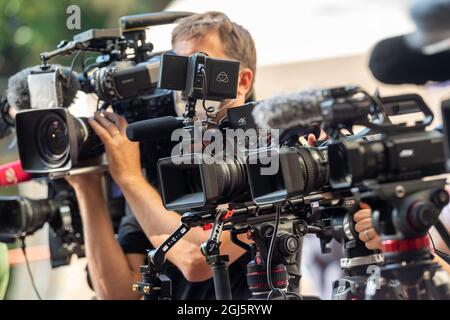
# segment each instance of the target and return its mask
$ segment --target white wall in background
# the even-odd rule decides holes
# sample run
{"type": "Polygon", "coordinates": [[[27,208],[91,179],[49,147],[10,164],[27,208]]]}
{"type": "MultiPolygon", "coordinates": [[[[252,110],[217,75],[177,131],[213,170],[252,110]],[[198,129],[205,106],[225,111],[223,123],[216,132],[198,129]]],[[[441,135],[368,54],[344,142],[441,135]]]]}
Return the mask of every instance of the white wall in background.
{"type": "MultiPolygon", "coordinates": [[[[302,90],[309,88],[331,87],[332,86],[353,84],[358,85],[365,89],[370,93],[374,93],[378,89],[382,95],[393,95],[403,93],[417,93],[421,95],[434,112],[435,118],[433,125],[441,124],[440,103],[443,99],[450,97],[450,87],[442,85],[429,85],[425,86],[403,85],[384,85],[373,78],[367,66],[369,58],[367,54],[356,55],[303,62],[294,62],[286,64],[259,67],[257,71],[255,87],[257,99],[262,99],[267,98],[273,95],[302,90]]],[[[397,117],[397,120],[405,121],[406,119],[415,121],[421,119],[420,115],[414,116],[397,117]]]]}
{"type": "MultiPolygon", "coordinates": [[[[439,104],[441,100],[450,90],[442,87],[396,86],[387,86],[375,81],[367,67],[368,54],[375,43],[384,38],[411,32],[415,29],[408,13],[409,0],[279,0],[275,1],[253,0],[175,0],[168,6],[167,11],[188,11],[201,13],[207,11],[223,11],[234,21],[241,24],[249,30],[255,40],[258,56],[258,68],[255,82],[257,99],[263,99],[275,94],[315,87],[324,87],[348,84],[358,84],[372,93],[378,87],[382,94],[394,94],[406,92],[414,92],[422,94],[435,113],[436,118],[435,123],[441,123],[439,104]]],[[[156,27],[149,30],[148,39],[154,44],[157,51],[170,48],[170,35],[173,25],[156,27]]]]}
{"type": "MultiPolygon", "coordinates": [[[[199,13],[207,11],[220,11],[226,13],[231,19],[247,28],[254,37],[258,52],[258,62],[259,66],[320,59],[365,53],[376,41],[386,37],[411,32],[414,28],[407,11],[409,0],[281,0],[274,1],[255,0],[175,0],[168,6],[167,11],[187,11],[199,13]]],[[[157,27],[150,31],[150,39],[154,44],[156,49],[165,49],[170,48],[170,39],[169,34],[173,26],[157,27]]]]}

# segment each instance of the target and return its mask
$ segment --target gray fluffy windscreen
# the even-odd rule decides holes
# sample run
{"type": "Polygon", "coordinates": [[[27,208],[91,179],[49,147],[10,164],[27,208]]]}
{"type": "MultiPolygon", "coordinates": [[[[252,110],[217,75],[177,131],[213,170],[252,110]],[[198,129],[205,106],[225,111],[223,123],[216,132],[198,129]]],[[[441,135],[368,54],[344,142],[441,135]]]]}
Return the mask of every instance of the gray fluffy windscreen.
{"type": "Polygon", "coordinates": [[[261,128],[286,129],[297,127],[308,127],[313,123],[320,121],[322,117],[321,115],[320,104],[323,100],[322,90],[314,89],[282,95],[275,96],[266,100],[259,102],[252,113],[256,124],[261,128]]]}

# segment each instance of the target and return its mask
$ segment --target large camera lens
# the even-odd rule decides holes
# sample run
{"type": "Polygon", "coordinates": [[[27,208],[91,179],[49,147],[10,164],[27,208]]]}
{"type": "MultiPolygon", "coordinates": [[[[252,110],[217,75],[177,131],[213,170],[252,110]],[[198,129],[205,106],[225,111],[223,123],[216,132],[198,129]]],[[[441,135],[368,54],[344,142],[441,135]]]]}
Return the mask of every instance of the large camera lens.
{"type": "Polygon", "coordinates": [[[62,108],[48,108],[46,109],[36,109],[24,110],[16,114],[17,132],[16,130],[20,158],[25,171],[32,173],[49,173],[61,171],[67,171],[77,167],[83,166],[82,160],[96,157],[102,154],[104,150],[103,145],[88,123],[86,118],[77,118],[70,114],[69,110],[62,108]]]}
{"type": "Polygon", "coordinates": [[[326,148],[314,148],[297,146],[293,147],[283,147],[278,150],[272,149],[269,153],[265,150],[249,155],[247,169],[253,201],[258,204],[263,204],[284,201],[292,197],[308,194],[319,190],[328,185],[329,175],[328,159],[326,148]],[[275,163],[279,162],[279,169],[273,174],[264,174],[262,170],[266,167],[260,163],[275,163]]]}
{"type": "Polygon", "coordinates": [[[203,154],[189,154],[184,156],[160,159],[158,163],[158,170],[160,187],[165,207],[170,210],[188,210],[214,204],[243,196],[247,188],[247,177],[244,163],[236,159],[228,159],[222,162],[214,163],[203,161],[203,154]]]}
{"type": "Polygon", "coordinates": [[[42,118],[38,127],[37,128],[38,149],[43,160],[45,162],[50,166],[57,166],[65,162],[68,156],[69,146],[68,129],[66,123],[62,117],[55,113],[49,113],[42,118]]]}
{"type": "Polygon", "coordinates": [[[369,179],[376,178],[378,174],[385,172],[388,165],[386,154],[386,149],[383,143],[378,141],[342,141],[328,146],[328,152],[330,160],[330,182],[334,188],[345,188],[350,187],[353,183],[358,182],[364,179],[369,179]]]}
{"type": "Polygon", "coordinates": [[[49,112],[42,117],[36,129],[38,150],[43,162],[51,168],[58,168],[64,165],[69,157],[70,153],[75,151],[70,149],[70,139],[75,139],[77,144],[77,153],[79,161],[86,159],[94,158],[102,154],[104,150],[103,145],[98,137],[88,123],[86,118],[79,118],[69,116],[65,119],[58,113],[49,112]],[[73,121],[74,132],[70,138],[67,121],[73,121]]]}
{"type": "Polygon", "coordinates": [[[21,225],[22,225],[20,207],[19,203],[15,201],[8,201],[4,200],[0,202],[0,235],[5,236],[20,233],[21,225]]]}
{"type": "Polygon", "coordinates": [[[328,185],[329,177],[329,167],[327,149],[325,148],[320,149],[318,148],[312,148],[298,147],[297,151],[299,155],[299,163],[304,179],[305,183],[304,194],[308,194],[314,191],[317,191],[328,185]]]}
{"type": "Polygon", "coordinates": [[[65,124],[58,120],[53,120],[46,128],[45,136],[47,139],[47,148],[50,154],[58,156],[62,156],[67,149],[67,129],[65,124]]]}
{"type": "Polygon", "coordinates": [[[87,118],[83,117],[74,118],[74,123],[77,136],[78,150],[78,160],[92,159],[101,155],[104,151],[104,147],[101,141],[90,126],[87,120],[87,118]]]}
{"type": "Polygon", "coordinates": [[[133,98],[145,95],[154,91],[157,87],[160,64],[160,57],[156,56],[147,61],[140,63],[136,65],[129,61],[121,61],[99,69],[95,73],[92,82],[95,91],[100,100],[107,102],[116,102],[120,100],[133,98]]]}
{"type": "Polygon", "coordinates": [[[245,165],[244,161],[236,158],[229,158],[222,163],[214,164],[213,167],[214,171],[210,174],[209,179],[213,179],[215,178],[219,187],[219,191],[218,198],[225,198],[229,199],[242,197],[248,186],[247,179],[247,174],[245,165]]]}
{"type": "Polygon", "coordinates": [[[31,234],[40,228],[45,222],[49,221],[58,210],[51,200],[32,200],[21,197],[0,197],[0,236],[7,238],[17,238],[31,234]]]}

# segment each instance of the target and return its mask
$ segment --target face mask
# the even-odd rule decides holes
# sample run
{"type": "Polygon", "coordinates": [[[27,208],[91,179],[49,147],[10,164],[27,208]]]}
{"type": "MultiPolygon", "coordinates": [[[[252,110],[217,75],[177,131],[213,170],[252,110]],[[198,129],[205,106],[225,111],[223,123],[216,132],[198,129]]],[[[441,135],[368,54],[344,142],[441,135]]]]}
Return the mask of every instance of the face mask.
{"type": "MultiPolygon", "coordinates": [[[[205,100],[205,107],[208,108],[213,107],[214,111],[209,113],[210,117],[215,117],[218,112],[223,109],[228,107],[234,100],[219,101],[205,100]]],[[[178,116],[182,116],[185,111],[185,104],[186,106],[185,100],[183,100],[181,92],[177,91],[175,92],[176,112],[178,116]]],[[[199,99],[196,102],[195,111],[196,109],[196,117],[203,121],[207,119],[206,112],[203,106],[203,101],[199,99]]]]}

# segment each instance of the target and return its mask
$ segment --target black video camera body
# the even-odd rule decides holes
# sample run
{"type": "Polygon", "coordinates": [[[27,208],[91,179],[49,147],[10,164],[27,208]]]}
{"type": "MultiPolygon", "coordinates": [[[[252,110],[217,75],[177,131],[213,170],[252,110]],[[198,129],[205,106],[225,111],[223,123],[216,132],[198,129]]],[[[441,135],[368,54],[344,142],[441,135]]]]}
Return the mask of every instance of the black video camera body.
{"type": "MultiPolygon", "coordinates": [[[[175,98],[173,90],[182,90],[189,99],[199,99],[222,100],[236,97],[239,69],[239,62],[214,59],[200,53],[185,57],[168,54],[151,55],[152,45],[141,40],[145,33],[143,28],[121,30],[90,30],[75,36],[73,41],[64,43],[56,51],[43,53],[41,57],[43,63],[40,71],[33,71],[28,77],[29,86],[40,99],[33,99],[38,109],[18,113],[16,118],[19,147],[24,170],[33,173],[63,173],[79,167],[87,154],[97,155],[97,149],[88,150],[92,145],[90,141],[96,140],[93,133],[84,134],[91,129],[80,130],[86,122],[61,111],[42,109],[49,105],[53,107],[68,107],[65,94],[79,89],[87,93],[95,93],[100,99],[98,108],[103,110],[110,106],[113,110],[126,118],[129,123],[166,116],[175,116],[175,98]],[[80,76],[74,76],[71,69],[65,77],[56,75],[63,69],[51,67],[46,64],[49,59],[62,54],[82,53],[86,51],[101,52],[94,63],[85,67],[80,76]],[[46,112],[55,114],[60,113],[59,128],[55,128],[54,137],[43,135],[39,120],[46,112]],[[36,149],[27,147],[31,140],[42,141],[36,149]],[[56,146],[55,142],[61,144],[56,150],[43,150],[40,146],[47,147],[56,146]],[[46,139],[60,139],[49,143],[42,142],[46,139]],[[47,92],[42,98],[42,90],[47,92]]],[[[172,144],[151,136],[153,141],[144,143],[141,147],[144,167],[154,167],[159,157],[168,155],[172,144]]],[[[157,24],[172,22],[181,15],[168,14],[167,19],[151,21],[157,24]]],[[[126,17],[126,21],[134,21],[134,17],[126,17]]],[[[191,109],[192,113],[186,116],[195,115],[195,110],[191,109]]]]}
{"type": "Polygon", "coordinates": [[[218,125],[206,128],[210,133],[214,131],[218,133],[217,139],[221,139],[219,150],[209,149],[209,145],[204,146],[200,152],[190,152],[174,154],[170,157],[160,159],[157,165],[159,185],[164,205],[167,209],[184,211],[192,209],[199,209],[233,201],[246,201],[249,197],[249,193],[245,160],[245,150],[239,150],[234,148],[227,155],[227,141],[234,144],[234,137],[227,136],[226,131],[231,130],[251,130],[256,134],[253,119],[251,115],[254,106],[253,102],[242,106],[228,109],[226,119],[218,125]]]}
{"type": "MultiPolygon", "coordinates": [[[[122,29],[92,29],[76,35],[72,42],[62,42],[55,51],[41,54],[42,67],[33,69],[27,77],[27,84],[31,103],[33,110],[19,111],[16,118],[19,150],[24,170],[33,173],[63,173],[81,166],[80,160],[98,156],[102,149],[98,144],[98,139],[85,119],[73,117],[67,112],[58,108],[68,108],[78,89],[88,93],[95,93],[100,98],[98,109],[106,109],[109,105],[116,112],[125,117],[129,123],[155,117],[175,115],[175,99],[173,91],[156,89],[159,76],[159,56],[151,57],[152,45],[145,42],[145,27],[133,28],[126,22],[135,21],[135,16],[122,17],[122,29]],[[95,62],[84,68],[79,76],[72,72],[72,68],[47,66],[48,60],[56,56],[77,53],[75,60],[86,51],[100,53],[95,62]]],[[[145,21],[151,25],[173,22],[177,18],[188,15],[187,13],[166,13],[141,16],[140,22],[145,21]]],[[[142,154],[157,155],[158,151],[167,147],[156,142],[152,144],[146,144],[142,154]]],[[[142,159],[146,166],[154,166],[156,162],[153,156],[142,159]]]]}

